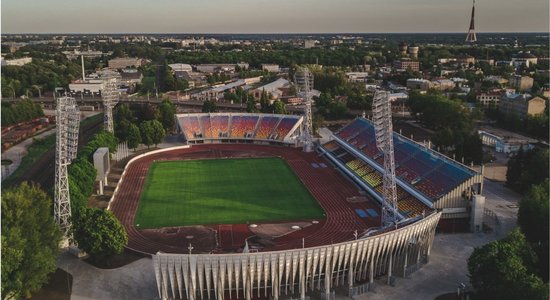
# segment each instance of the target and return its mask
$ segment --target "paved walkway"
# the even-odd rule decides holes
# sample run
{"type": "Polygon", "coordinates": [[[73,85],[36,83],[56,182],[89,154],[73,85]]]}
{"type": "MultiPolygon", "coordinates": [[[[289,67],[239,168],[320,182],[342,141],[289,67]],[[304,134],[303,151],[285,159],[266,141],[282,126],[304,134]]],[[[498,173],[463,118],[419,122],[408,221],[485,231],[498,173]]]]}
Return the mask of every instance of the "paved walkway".
{"type": "Polygon", "coordinates": [[[157,299],[158,295],[155,278],[152,266],[152,260],[149,258],[143,258],[121,268],[115,269],[99,269],[80,260],[68,252],[64,252],[60,257],[57,266],[73,275],[73,281],[71,299],[75,300],[94,299],[109,299],[113,300],[124,299],[157,299]]]}

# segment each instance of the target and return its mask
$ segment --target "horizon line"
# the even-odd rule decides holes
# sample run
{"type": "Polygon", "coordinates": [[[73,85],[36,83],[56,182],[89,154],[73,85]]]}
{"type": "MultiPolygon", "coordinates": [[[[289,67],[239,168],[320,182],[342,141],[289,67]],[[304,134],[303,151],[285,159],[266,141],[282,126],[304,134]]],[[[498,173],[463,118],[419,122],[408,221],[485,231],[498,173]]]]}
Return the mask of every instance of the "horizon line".
{"type": "MultiPolygon", "coordinates": [[[[181,33],[171,32],[58,32],[38,33],[32,32],[10,33],[0,33],[0,35],[66,35],[70,34],[79,35],[134,35],[138,34],[145,35],[158,35],[162,34],[171,35],[293,35],[291,34],[300,35],[326,35],[333,34],[331,35],[344,34],[419,34],[466,34],[466,31],[461,31],[451,32],[446,32],[264,32],[248,33],[242,32],[226,33],[206,32],[208,33],[186,32],[181,33]]],[[[476,32],[476,34],[491,34],[498,33],[502,34],[511,33],[511,34],[518,33],[549,34],[550,32],[542,31],[486,31],[482,32],[476,32]]]]}

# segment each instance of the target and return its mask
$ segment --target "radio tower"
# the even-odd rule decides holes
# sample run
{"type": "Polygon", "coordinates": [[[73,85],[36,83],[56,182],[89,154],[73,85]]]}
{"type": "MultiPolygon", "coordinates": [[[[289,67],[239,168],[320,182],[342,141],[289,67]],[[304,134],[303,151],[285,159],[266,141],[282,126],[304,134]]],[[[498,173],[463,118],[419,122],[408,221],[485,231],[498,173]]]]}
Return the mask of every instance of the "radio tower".
{"type": "Polygon", "coordinates": [[[70,200],[69,185],[67,167],[76,156],[77,152],[80,117],[80,112],[74,98],[70,97],[61,97],[56,99],[56,141],[54,199],[54,219],[59,225],[66,239],[69,235],[71,211],[70,200]]]}
{"type": "Polygon", "coordinates": [[[304,100],[305,105],[304,110],[304,129],[302,133],[303,151],[306,152],[313,152],[313,142],[312,135],[313,137],[312,104],[312,99],[311,90],[313,86],[313,82],[314,78],[307,67],[303,67],[295,72],[295,84],[297,85],[298,93],[304,100]]]}
{"type": "Polygon", "coordinates": [[[375,136],[377,148],[383,153],[384,157],[383,191],[382,224],[385,227],[393,224],[398,221],[396,184],[394,155],[393,138],[392,119],[391,104],[388,96],[388,92],[379,90],[375,93],[372,106],[374,129],[375,127],[375,136]]]}
{"type": "Polygon", "coordinates": [[[102,98],[104,109],[104,129],[109,132],[114,133],[113,120],[113,116],[112,112],[113,108],[116,104],[118,99],[117,84],[117,78],[107,75],[104,79],[104,86],[102,92],[102,98]]]}
{"type": "Polygon", "coordinates": [[[468,31],[467,36],[465,41],[473,44],[474,43],[477,41],[477,37],[476,36],[474,23],[475,5],[475,0],[473,0],[472,12],[471,15],[470,26],[468,31]]]}

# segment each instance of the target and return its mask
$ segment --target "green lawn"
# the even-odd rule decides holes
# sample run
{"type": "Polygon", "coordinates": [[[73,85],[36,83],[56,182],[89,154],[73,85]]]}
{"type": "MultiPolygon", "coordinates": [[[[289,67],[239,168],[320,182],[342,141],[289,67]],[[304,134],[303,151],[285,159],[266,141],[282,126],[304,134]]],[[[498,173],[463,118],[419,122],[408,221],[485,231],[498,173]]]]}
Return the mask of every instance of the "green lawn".
{"type": "Polygon", "coordinates": [[[254,158],[250,159],[219,159],[184,161],[156,162],[151,165],[141,197],[134,223],[141,228],[151,228],[205,224],[231,224],[286,220],[323,218],[323,210],[284,160],[279,158],[254,158]]]}

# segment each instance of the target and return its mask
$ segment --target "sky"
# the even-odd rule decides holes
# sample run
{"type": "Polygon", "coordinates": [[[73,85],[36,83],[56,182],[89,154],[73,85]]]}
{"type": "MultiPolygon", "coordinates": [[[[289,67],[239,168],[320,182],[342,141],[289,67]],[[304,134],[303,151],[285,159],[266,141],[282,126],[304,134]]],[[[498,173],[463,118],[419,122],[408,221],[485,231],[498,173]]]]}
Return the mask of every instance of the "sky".
{"type": "MultiPolygon", "coordinates": [[[[464,32],[468,29],[472,3],[468,0],[1,0],[1,30],[2,34],[15,33],[379,33],[402,32],[464,32]]],[[[549,0],[478,0],[476,4],[476,32],[549,32],[549,0]]]]}

